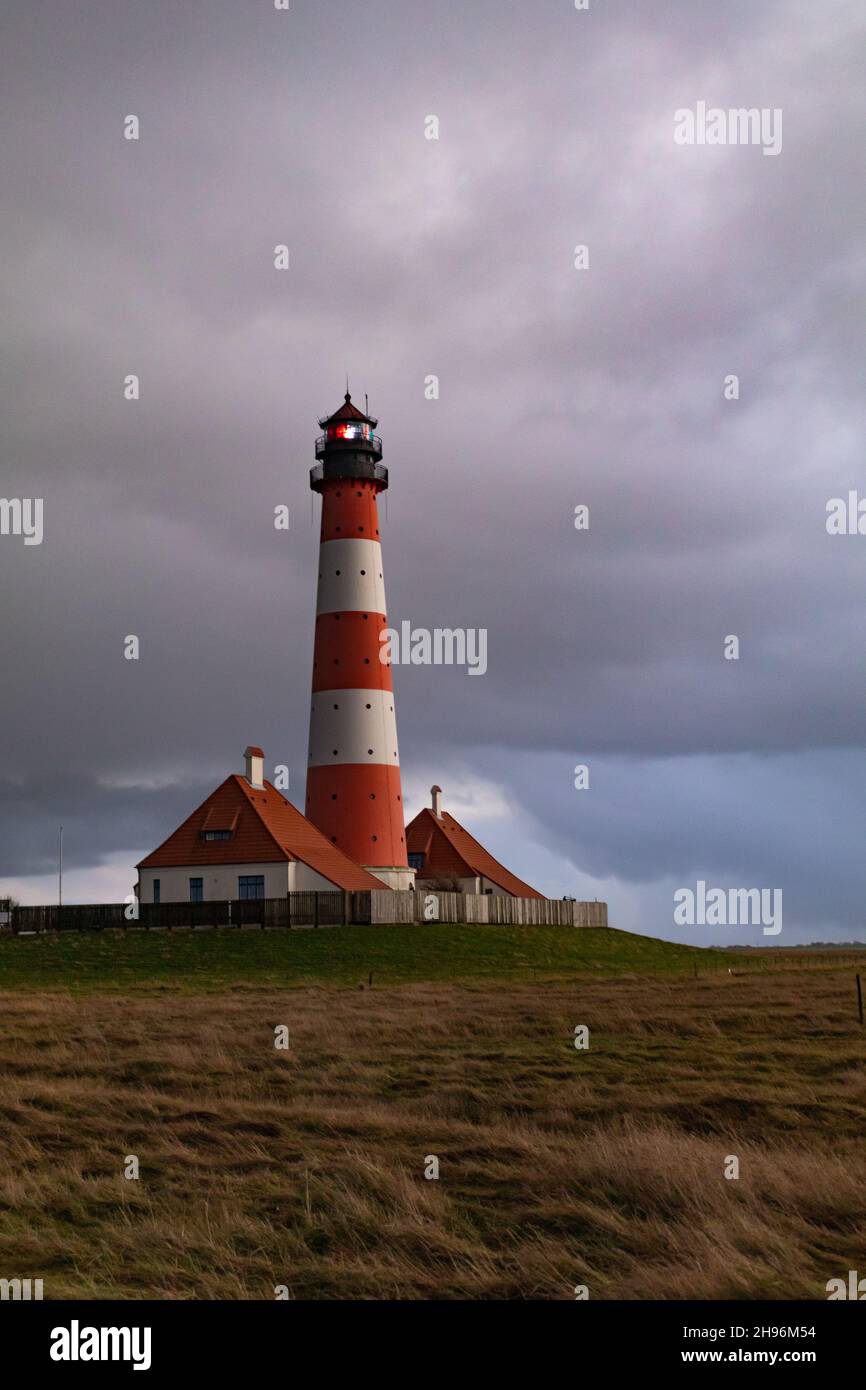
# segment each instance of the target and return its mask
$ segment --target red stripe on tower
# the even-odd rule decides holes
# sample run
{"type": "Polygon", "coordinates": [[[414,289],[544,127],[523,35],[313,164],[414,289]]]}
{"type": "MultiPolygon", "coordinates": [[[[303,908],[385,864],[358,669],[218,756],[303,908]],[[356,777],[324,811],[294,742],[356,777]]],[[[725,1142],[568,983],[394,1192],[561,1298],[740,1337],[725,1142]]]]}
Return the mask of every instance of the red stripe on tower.
{"type": "Polygon", "coordinates": [[[388,471],[381,463],[381,441],[374,432],[377,422],[353,405],[348,390],[340,410],[318,422],[325,432],[316,442],[317,465],[311,470],[310,487],[323,496],[306,801],[306,815],[332,843],[391,887],[412,887],[415,874],[408,867],[391,669],[380,660],[380,635],[387,623],[377,497],[388,485],[388,471]]]}

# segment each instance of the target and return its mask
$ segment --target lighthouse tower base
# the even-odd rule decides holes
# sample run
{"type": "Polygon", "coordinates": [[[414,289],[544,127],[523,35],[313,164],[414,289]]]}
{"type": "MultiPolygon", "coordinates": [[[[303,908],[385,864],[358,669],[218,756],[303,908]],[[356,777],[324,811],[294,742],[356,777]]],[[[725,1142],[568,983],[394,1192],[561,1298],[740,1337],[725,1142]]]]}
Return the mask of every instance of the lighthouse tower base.
{"type": "Polygon", "coordinates": [[[381,880],[386,887],[397,890],[413,890],[415,886],[415,870],[404,866],[385,867],[373,866],[362,866],[373,876],[381,880]]]}

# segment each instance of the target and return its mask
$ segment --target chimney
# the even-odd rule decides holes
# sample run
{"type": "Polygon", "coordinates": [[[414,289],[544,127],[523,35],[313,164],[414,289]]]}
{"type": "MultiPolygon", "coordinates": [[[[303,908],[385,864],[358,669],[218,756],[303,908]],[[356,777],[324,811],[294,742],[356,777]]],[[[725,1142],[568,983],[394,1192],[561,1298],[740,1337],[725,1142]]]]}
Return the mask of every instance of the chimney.
{"type": "Polygon", "coordinates": [[[434,784],[431,789],[432,805],[432,812],[437,819],[441,819],[441,787],[434,784]]]}
{"type": "Polygon", "coordinates": [[[245,761],[245,777],[252,787],[260,790],[264,785],[263,773],[264,769],[264,754],[261,748],[254,746],[250,746],[245,749],[244,757],[245,761]]]}

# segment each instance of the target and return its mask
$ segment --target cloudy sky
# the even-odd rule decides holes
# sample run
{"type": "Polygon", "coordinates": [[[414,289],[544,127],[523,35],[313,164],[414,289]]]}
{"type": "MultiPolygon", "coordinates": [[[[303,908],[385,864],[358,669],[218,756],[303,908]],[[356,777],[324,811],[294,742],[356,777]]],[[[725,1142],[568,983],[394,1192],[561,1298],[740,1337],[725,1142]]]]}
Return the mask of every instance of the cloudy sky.
{"type": "Polygon", "coordinates": [[[65,824],[66,898],[110,901],[131,890],[135,865],[231,770],[250,741],[291,769],[290,797],[302,806],[316,582],[317,511],[307,484],[318,417],[340,404],[345,379],[378,417],[391,479],[383,537],[391,624],[488,629],[488,672],[412,666],[395,670],[404,786],[412,814],[438,780],[447,806],[515,871],[546,892],[607,899],[614,925],[699,943],[762,941],[761,929],[675,926],[672,895],[679,886],[770,887],[784,892],[783,943],[866,937],[866,643],[863,535],[828,536],[827,500],[866,490],[862,392],[864,259],[862,0],[592,0],[586,12],[566,0],[292,0],[288,13],[263,0],[5,0],[2,19],[2,497],[44,499],[44,543],[0,537],[0,891],[44,902],[56,895],[57,825],[65,824]],[[781,110],[783,148],[774,158],[755,145],[677,145],[674,112],[699,104],[781,110]],[[141,400],[124,400],[126,374],[140,376],[141,400]],[[125,635],[140,637],[141,660],[124,660],[125,635]],[[274,269],[274,246],[290,246],[290,270],[274,269]],[[292,509],[288,533],[272,525],[279,503],[292,509]],[[589,766],[590,789],[574,790],[575,765],[589,766]],[[140,118],[140,140],[122,138],[127,115],[140,118]],[[724,659],[727,636],[740,638],[739,661],[724,659]],[[575,246],[589,247],[589,269],[575,269],[575,246]],[[439,376],[439,400],[424,398],[428,375],[439,376]],[[573,526],[579,504],[589,506],[589,530],[573,526]],[[739,400],[724,398],[729,375],[739,376],[739,400]]]}

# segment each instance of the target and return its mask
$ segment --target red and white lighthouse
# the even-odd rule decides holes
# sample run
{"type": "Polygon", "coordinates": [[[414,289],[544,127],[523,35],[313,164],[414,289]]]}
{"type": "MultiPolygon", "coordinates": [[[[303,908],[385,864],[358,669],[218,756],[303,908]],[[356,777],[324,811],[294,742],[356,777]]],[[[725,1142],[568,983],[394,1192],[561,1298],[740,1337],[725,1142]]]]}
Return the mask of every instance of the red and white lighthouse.
{"type": "Polygon", "coordinates": [[[392,888],[413,887],[415,873],[408,867],[391,667],[380,659],[381,635],[387,623],[377,496],[389,486],[380,439],[374,432],[377,421],[354,406],[348,390],[341,408],[318,422],[324,431],[316,442],[316,465],[311,469],[310,487],[322,496],[321,530],[306,799],[306,816],[331,842],[392,888]]]}

